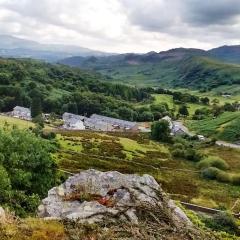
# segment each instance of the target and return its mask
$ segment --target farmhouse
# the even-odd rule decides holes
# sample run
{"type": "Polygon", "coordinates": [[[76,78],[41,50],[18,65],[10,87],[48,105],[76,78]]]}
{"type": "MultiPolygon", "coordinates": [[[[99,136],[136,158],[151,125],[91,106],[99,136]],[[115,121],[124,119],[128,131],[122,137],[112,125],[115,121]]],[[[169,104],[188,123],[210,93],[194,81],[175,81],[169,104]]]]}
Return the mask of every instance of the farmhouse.
{"type": "Polygon", "coordinates": [[[119,119],[103,116],[96,114],[94,114],[89,118],[98,122],[102,122],[108,124],[110,126],[112,126],[113,130],[126,131],[139,131],[138,126],[136,122],[132,122],[119,119]]]}
{"type": "Polygon", "coordinates": [[[112,125],[105,122],[94,119],[88,118],[87,117],[84,121],[84,124],[87,130],[88,129],[98,131],[113,131],[113,127],[112,125]]]}
{"type": "Polygon", "coordinates": [[[63,128],[71,130],[85,130],[84,121],[85,117],[83,116],[77,115],[70,113],[64,113],[62,117],[62,118],[64,122],[63,128]]]}
{"type": "Polygon", "coordinates": [[[23,107],[19,106],[18,106],[14,107],[14,108],[12,112],[12,116],[16,118],[27,120],[29,121],[32,120],[31,115],[31,110],[28,108],[23,107]]]}
{"type": "Polygon", "coordinates": [[[194,135],[190,133],[187,127],[186,127],[179,121],[174,121],[173,123],[172,134],[175,135],[185,135],[185,134],[190,136],[194,135]]]}

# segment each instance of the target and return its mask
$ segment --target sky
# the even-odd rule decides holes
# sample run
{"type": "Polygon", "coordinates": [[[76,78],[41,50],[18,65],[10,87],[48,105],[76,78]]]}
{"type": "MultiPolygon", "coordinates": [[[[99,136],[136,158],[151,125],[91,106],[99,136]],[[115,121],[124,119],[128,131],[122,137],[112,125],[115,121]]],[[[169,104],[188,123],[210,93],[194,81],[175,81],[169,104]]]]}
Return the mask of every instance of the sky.
{"type": "Polygon", "coordinates": [[[135,52],[143,53],[150,51],[160,51],[180,47],[209,49],[222,45],[227,45],[240,44],[240,0],[0,0],[0,34],[5,34],[37,41],[44,43],[55,43],[80,46],[103,51],[116,53],[135,52]]]}

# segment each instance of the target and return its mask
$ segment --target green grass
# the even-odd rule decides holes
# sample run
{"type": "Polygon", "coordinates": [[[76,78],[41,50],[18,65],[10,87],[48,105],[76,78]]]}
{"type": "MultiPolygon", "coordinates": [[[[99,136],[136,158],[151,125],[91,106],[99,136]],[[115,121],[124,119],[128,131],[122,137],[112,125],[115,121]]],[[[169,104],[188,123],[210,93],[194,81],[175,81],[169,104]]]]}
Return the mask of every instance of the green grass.
{"type": "MultiPolygon", "coordinates": [[[[148,140],[147,136],[136,134],[123,134],[117,133],[105,134],[90,132],[77,132],[63,132],[62,136],[58,135],[61,146],[60,152],[56,154],[60,168],[72,172],[78,172],[84,169],[94,168],[104,171],[115,170],[124,173],[128,173],[149,174],[155,177],[158,182],[162,184],[163,189],[168,192],[173,199],[178,200],[196,203],[209,207],[213,207],[230,209],[234,203],[238,198],[240,194],[240,190],[239,186],[234,186],[230,184],[225,184],[214,181],[209,181],[202,178],[199,172],[194,172],[176,171],[173,169],[180,169],[194,171],[198,171],[197,164],[189,161],[173,159],[170,154],[167,145],[148,140]]],[[[222,148],[214,146],[209,148],[205,147],[200,150],[207,155],[218,156],[224,159],[230,166],[230,173],[240,173],[240,151],[232,149],[226,150],[222,148]]]]}
{"type": "MultiPolygon", "coordinates": [[[[173,96],[165,94],[154,94],[151,96],[153,96],[155,100],[154,100],[153,104],[167,103],[170,109],[171,110],[175,110],[175,115],[176,113],[177,115],[180,104],[175,104],[173,100],[173,96]]],[[[196,109],[199,109],[204,107],[206,108],[210,108],[210,107],[205,105],[192,103],[186,103],[186,105],[187,105],[190,117],[195,113],[196,109]]],[[[138,107],[143,106],[150,106],[149,102],[148,104],[137,104],[138,107]]]]}
{"type": "Polygon", "coordinates": [[[232,134],[235,133],[237,134],[239,130],[238,127],[240,119],[240,112],[226,112],[214,119],[206,119],[198,121],[194,120],[188,121],[185,122],[190,130],[195,132],[199,134],[202,134],[206,136],[212,136],[219,137],[224,140],[230,140],[228,141],[234,140],[232,134]],[[234,130],[238,129],[238,131],[237,132],[234,130]],[[235,125],[235,128],[231,127],[235,125]]]}
{"type": "Polygon", "coordinates": [[[18,128],[23,129],[29,128],[30,127],[34,127],[35,125],[35,124],[29,121],[24,120],[16,118],[0,115],[0,125],[3,126],[6,124],[10,125],[11,126],[18,126],[18,128]]]}

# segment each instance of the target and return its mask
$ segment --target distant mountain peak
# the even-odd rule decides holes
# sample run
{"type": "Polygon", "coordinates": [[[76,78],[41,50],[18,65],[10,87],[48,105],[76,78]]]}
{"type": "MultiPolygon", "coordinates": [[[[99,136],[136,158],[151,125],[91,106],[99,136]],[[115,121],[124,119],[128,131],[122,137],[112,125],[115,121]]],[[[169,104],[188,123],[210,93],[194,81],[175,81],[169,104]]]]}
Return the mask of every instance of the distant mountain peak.
{"type": "Polygon", "coordinates": [[[28,40],[8,35],[0,35],[0,56],[6,57],[10,57],[25,58],[23,57],[32,58],[45,60],[52,61],[56,61],[67,57],[76,56],[88,57],[89,56],[108,56],[112,54],[77,46],[66,45],[56,44],[42,44],[35,41],[28,40]]]}

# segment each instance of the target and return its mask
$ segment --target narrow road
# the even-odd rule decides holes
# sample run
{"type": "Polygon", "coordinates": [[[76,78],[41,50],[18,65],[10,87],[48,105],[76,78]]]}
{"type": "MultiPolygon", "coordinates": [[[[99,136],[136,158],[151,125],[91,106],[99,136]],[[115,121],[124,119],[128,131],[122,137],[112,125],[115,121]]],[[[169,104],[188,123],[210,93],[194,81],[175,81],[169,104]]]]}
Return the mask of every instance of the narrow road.
{"type": "Polygon", "coordinates": [[[216,141],[216,145],[226,147],[238,149],[240,149],[240,145],[226,142],[222,141],[216,141]]]}

